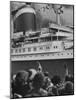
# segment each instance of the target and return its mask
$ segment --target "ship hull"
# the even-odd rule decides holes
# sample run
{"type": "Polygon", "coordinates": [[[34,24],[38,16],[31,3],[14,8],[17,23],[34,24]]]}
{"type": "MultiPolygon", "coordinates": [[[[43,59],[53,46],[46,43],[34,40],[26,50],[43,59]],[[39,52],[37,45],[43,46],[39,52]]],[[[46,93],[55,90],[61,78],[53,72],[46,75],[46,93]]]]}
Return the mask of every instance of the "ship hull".
{"type": "Polygon", "coordinates": [[[74,56],[73,51],[74,50],[66,50],[61,52],[57,52],[51,53],[53,52],[49,52],[45,53],[47,52],[43,53],[31,54],[23,54],[15,55],[11,55],[11,61],[23,61],[36,60],[45,60],[49,59],[47,60],[54,59],[52,60],[57,59],[70,59],[74,58],[73,54],[74,56]]]}

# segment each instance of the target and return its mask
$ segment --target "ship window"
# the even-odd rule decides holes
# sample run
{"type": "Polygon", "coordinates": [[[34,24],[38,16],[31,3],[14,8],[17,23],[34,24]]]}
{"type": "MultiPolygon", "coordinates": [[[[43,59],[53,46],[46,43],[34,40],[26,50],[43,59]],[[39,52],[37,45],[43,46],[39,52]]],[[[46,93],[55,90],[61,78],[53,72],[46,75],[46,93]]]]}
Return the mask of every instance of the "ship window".
{"type": "Polygon", "coordinates": [[[40,50],[44,49],[42,48],[44,47],[40,47],[40,50]]]}
{"type": "Polygon", "coordinates": [[[54,56],[54,54],[51,55],[54,56]]]}
{"type": "Polygon", "coordinates": [[[59,52],[58,55],[59,57],[59,52]]]}
{"type": "Polygon", "coordinates": [[[72,53],[71,54],[72,56],[72,53]]]}
{"type": "Polygon", "coordinates": [[[29,55],[29,57],[32,57],[32,55],[29,55]]]}
{"type": "Polygon", "coordinates": [[[50,49],[50,47],[48,46],[46,46],[46,49],[50,49]]]}
{"type": "Polygon", "coordinates": [[[49,54],[46,55],[49,56],[49,54]]]}
{"type": "Polygon", "coordinates": [[[23,48],[23,52],[25,52],[25,48],[23,48]]]}
{"type": "Polygon", "coordinates": [[[11,53],[13,53],[13,49],[11,49],[11,53]]]}
{"type": "Polygon", "coordinates": [[[35,52],[37,48],[35,47],[33,49],[35,52]]]}
{"type": "Polygon", "coordinates": [[[57,36],[52,36],[52,40],[57,40],[57,36]]]}
{"type": "Polygon", "coordinates": [[[32,51],[31,50],[31,48],[28,48],[28,52],[32,51]]]}
{"type": "Polygon", "coordinates": [[[63,55],[63,54],[64,53],[60,54],[63,55]]]}
{"type": "Polygon", "coordinates": [[[15,52],[17,53],[18,50],[16,48],[15,52]]]}
{"type": "Polygon", "coordinates": [[[44,56],[44,54],[41,54],[41,56],[44,56]]]}
{"type": "Polygon", "coordinates": [[[57,46],[54,46],[54,48],[57,48],[57,46]]]}
{"type": "Polygon", "coordinates": [[[21,52],[21,49],[19,49],[19,52],[21,52]]]}
{"type": "Polygon", "coordinates": [[[36,39],[35,38],[34,43],[38,42],[38,39],[36,39]]]}
{"type": "Polygon", "coordinates": [[[55,46],[54,47],[55,49],[55,46]]]}
{"type": "Polygon", "coordinates": [[[59,35],[58,40],[61,40],[65,38],[64,36],[60,36],[59,35]]]}

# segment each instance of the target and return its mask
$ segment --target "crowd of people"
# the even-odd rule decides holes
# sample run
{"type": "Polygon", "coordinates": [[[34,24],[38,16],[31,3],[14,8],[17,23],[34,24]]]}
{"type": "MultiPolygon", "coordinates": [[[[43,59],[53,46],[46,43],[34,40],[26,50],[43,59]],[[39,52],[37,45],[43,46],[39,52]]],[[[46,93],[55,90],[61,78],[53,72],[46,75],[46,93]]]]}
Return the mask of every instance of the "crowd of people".
{"type": "Polygon", "coordinates": [[[69,95],[73,95],[74,93],[74,79],[73,75],[69,75],[68,73],[68,69],[66,66],[66,70],[64,79],[63,81],[59,75],[54,75],[51,79],[49,76],[50,73],[46,71],[45,73],[42,69],[42,67],[39,63],[38,70],[34,69],[24,70],[18,72],[14,75],[13,76],[11,82],[11,98],[16,99],[14,98],[19,98],[34,97],[41,97],[50,96],[54,96],[69,95]]]}

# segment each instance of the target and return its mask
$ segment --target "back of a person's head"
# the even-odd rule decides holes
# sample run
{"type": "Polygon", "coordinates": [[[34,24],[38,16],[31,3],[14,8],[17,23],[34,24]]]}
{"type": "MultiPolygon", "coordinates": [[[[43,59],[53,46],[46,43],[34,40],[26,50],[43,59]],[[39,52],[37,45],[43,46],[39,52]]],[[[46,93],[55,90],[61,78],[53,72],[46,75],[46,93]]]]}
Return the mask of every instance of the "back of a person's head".
{"type": "Polygon", "coordinates": [[[34,77],[33,82],[32,84],[35,89],[39,89],[43,86],[44,80],[44,75],[42,73],[38,72],[34,77]]]}
{"type": "Polygon", "coordinates": [[[73,96],[74,92],[73,87],[73,83],[69,81],[68,81],[66,82],[65,82],[63,87],[59,89],[58,90],[59,95],[71,95],[72,94],[73,96]]]}
{"type": "Polygon", "coordinates": [[[65,82],[69,81],[73,83],[74,83],[74,77],[72,75],[69,75],[65,76],[65,82]]]}
{"type": "Polygon", "coordinates": [[[58,94],[58,90],[54,85],[52,88],[52,93],[57,96],[58,94]]]}
{"type": "Polygon", "coordinates": [[[28,72],[23,70],[24,71],[21,71],[17,72],[16,77],[15,76],[16,83],[21,85],[25,84],[26,80],[27,82],[28,76],[28,72]]]}
{"type": "Polygon", "coordinates": [[[53,77],[51,80],[54,85],[56,85],[60,83],[61,81],[61,80],[60,76],[56,75],[54,76],[53,77]]]}
{"type": "Polygon", "coordinates": [[[74,92],[73,88],[74,90],[73,83],[69,81],[68,80],[65,84],[64,89],[65,87],[65,92],[68,94],[73,94],[73,90],[74,92]]]}
{"type": "Polygon", "coordinates": [[[46,76],[49,76],[49,72],[44,72],[45,77],[46,76]]]}

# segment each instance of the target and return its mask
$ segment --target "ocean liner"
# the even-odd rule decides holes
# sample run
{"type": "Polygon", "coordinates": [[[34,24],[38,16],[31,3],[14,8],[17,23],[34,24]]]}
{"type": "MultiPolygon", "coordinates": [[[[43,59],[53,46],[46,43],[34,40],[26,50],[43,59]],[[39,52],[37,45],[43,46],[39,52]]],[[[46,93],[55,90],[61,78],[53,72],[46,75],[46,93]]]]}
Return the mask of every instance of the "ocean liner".
{"type": "Polygon", "coordinates": [[[64,26],[60,24],[60,14],[61,14],[60,10],[61,10],[59,5],[59,9],[58,7],[56,15],[57,17],[57,23],[52,23],[48,22],[49,26],[48,28],[42,28],[39,30],[37,29],[36,24],[36,13],[34,9],[28,4],[26,4],[28,5],[21,8],[17,10],[19,11],[16,11],[16,13],[14,17],[13,22],[14,31],[12,32],[11,39],[11,60],[13,61],[36,60],[54,59],[68,59],[73,58],[74,41],[73,36],[74,32],[72,31],[74,30],[73,27],[68,26],[64,26]]]}

